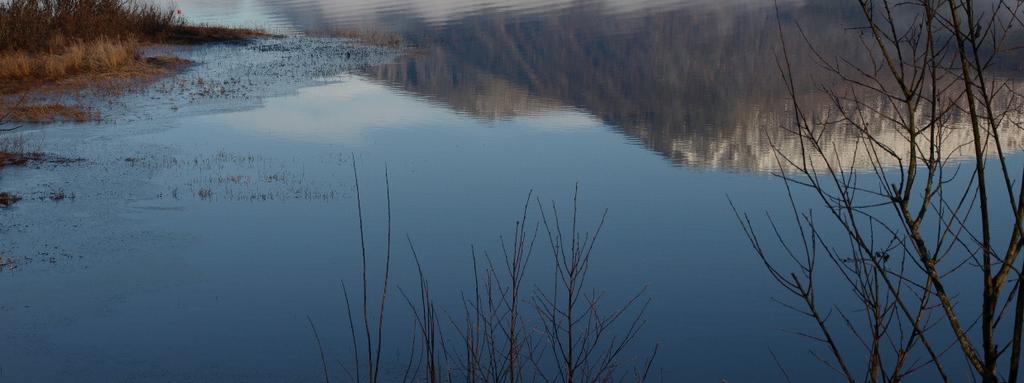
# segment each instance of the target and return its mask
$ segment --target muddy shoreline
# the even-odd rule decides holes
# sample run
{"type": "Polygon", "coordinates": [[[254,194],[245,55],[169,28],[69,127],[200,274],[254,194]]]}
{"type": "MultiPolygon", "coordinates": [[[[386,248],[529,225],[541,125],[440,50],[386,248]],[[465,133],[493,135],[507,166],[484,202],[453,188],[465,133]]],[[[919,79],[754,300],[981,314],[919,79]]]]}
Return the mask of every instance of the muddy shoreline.
{"type": "MultiPolygon", "coordinates": [[[[173,74],[142,84],[122,94],[112,95],[100,88],[83,90],[76,99],[107,117],[102,120],[85,123],[30,124],[3,135],[7,141],[17,141],[21,154],[12,156],[0,173],[0,189],[8,195],[6,207],[0,213],[7,224],[1,230],[17,229],[20,237],[44,237],[58,227],[67,227],[61,220],[88,206],[90,210],[116,212],[123,209],[126,202],[147,199],[214,198],[210,185],[225,184],[235,186],[234,199],[267,200],[293,197],[297,190],[307,198],[328,198],[339,193],[335,190],[312,190],[287,172],[257,176],[203,174],[202,169],[222,168],[229,165],[253,168],[272,165],[257,153],[228,153],[220,151],[184,158],[175,158],[175,148],[134,142],[135,137],[174,128],[180,118],[241,111],[258,107],[268,98],[292,94],[305,87],[335,82],[342,73],[390,61],[399,53],[396,49],[369,46],[347,39],[296,36],[259,38],[243,44],[236,43],[195,46],[161,46],[149,48],[145,54],[176,56],[194,63],[173,74]],[[185,169],[197,175],[179,185],[155,190],[149,180],[156,172],[185,169]],[[255,189],[267,183],[288,185],[289,191],[255,189]]],[[[42,242],[1,239],[8,268],[19,264],[26,265],[50,253],[42,242]]],[[[75,227],[104,226],[96,220],[116,220],[116,214],[104,218],[89,214],[91,218],[74,223],[75,227]]],[[[218,199],[233,196],[218,192],[218,199]]]]}

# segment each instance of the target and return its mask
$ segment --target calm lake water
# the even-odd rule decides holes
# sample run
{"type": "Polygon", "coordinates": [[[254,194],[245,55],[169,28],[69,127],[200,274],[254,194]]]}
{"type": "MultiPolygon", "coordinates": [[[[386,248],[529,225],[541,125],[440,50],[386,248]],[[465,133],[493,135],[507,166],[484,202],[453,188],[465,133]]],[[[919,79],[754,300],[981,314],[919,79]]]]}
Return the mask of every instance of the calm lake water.
{"type": "MultiPolygon", "coordinates": [[[[8,255],[24,263],[1,273],[0,381],[321,381],[320,359],[306,316],[316,322],[329,359],[348,361],[350,346],[340,283],[359,284],[359,245],[352,157],[359,167],[371,254],[380,255],[384,247],[385,165],[390,179],[396,245],[394,283],[409,292],[417,286],[406,234],[414,243],[441,307],[453,316],[461,312],[459,293],[473,286],[470,248],[500,254],[499,236],[510,237],[529,193],[567,209],[578,184],[581,225],[591,230],[606,208],[609,216],[595,249],[590,282],[610,302],[622,302],[644,287],[651,300],[644,329],[628,353],[639,358],[659,344],[654,374],[669,382],[758,382],[783,380],[777,361],[801,381],[829,381],[837,377],[806,351],[815,345],[790,331],[808,331],[811,322],[771,301],[783,295],[750,248],[728,203],[755,214],[785,209],[785,189],[770,173],[774,160],[766,136],[787,147],[787,136],[777,129],[788,107],[773,61],[778,39],[772,2],[739,0],[522,0],[493,2],[472,0],[372,1],[344,0],[178,0],[185,16],[195,22],[262,27],[285,34],[341,28],[384,31],[401,35],[415,48],[401,54],[360,52],[361,64],[327,69],[314,81],[263,84],[263,96],[220,104],[182,98],[154,105],[141,95],[122,101],[129,117],[108,123],[46,126],[28,133],[50,152],[85,160],[80,164],[5,170],[0,186],[31,197],[4,214],[3,239],[8,255]],[[45,198],[56,189],[75,196],[59,203],[45,198]]],[[[833,1],[779,2],[784,30],[792,30],[796,19],[830,50],[856,49],[846,30],[858,12],[833,1]]],[[[407,307],[393,291],[385,353],[408,347],[410,326],[407,307]]],[[[217,60],[230,61],[232,46],[189,50],[203,65],[160,86],[196,81],[216,73],[217,60]]],[[[537,249],[528,284],[550,284],[550,253],[537,249]]],[[[259,68],[286,77],[288,57],[259,68]]],[[[811,67],[808,51],[796,45],[794,66],[811,67]]]]}

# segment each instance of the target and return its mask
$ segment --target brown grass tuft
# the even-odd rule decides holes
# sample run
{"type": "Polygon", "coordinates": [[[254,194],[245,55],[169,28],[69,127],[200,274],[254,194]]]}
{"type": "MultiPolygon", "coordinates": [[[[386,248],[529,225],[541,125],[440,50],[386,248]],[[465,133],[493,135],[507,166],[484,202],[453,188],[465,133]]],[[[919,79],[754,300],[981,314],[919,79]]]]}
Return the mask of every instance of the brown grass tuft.
{"type": "Polygon", "coordinates": [[[0,208],[5,208],[10,206],[16,203],[22,199],[22,198],[16,195],[6,192],[0,192],[0,208]]]}
{"type": "Polygon", "coordinates": [[[23,165],[31,161],[43,160],[44,157],[38,149],[29,148],[29,143],[26,137],[22,135],[8,135],[0,136],[0,168],[9,165],[23,165]]]}
{"type": "Polygon", "coordinates": [[[113,41],[106,38],[90,42],[78,42],[67,45],[61,50],[55,53],[43,53],[30,55],[23,52],[0,53],[0,81],[26,81],[26,79],[50,80],[63,78],[85,72],[105,72],[114,70],[137,59],[139,45],[133,41],[113,41]]]}
{"type": "Polygon", "coordinates": [[[0,152],[0,168],[9,165],[22,165],[28,162],[28,160],[25,156],[19,155],[14,153],[0,152]]]}
{"type": "Polygon", "coordinates": [[[0,113],[9,114],[9,120],[13,122],[36,123],[67,122],[81,122],[96,121],[100,120],[100,114],[96,111],[92,109],[76,105],[71,105],[56,103],[46,103],[44,104],[27,104],[8,107],[0,106],[0,113]]]}
{"type": "Polygon", "coordinates": [[[94,110],[80,106],[53,102],[37,103],[28,101],[26,94],[50,94],[58,96],[82,89],[91,88],[111,95],[120,94],[145,81],[164,75],[181,67],[191,64],[191,61],[170,56],[141,57],[138,52],[138,44],[131,42],[120,43],[105,40],[71,45],[66,51],[59,54],[26,55],[21,53],[9,54],[0,53],[0,116],[6,117],[9,122],[44,123],[59,121],[81,122],[99,120],[101,115],[94,110]]]}

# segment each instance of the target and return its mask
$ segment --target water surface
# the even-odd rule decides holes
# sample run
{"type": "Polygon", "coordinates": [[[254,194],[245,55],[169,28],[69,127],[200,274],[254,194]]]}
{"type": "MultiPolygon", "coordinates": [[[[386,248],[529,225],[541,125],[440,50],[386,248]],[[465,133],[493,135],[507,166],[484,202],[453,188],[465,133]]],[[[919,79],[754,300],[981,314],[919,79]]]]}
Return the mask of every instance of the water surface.
{"type": "MultiPolygon", "coordinates": [[[[249,68],[240,81],[215,85],[233,89],[226,104],[194,95],[157,102],[124,100],[128,116],[107,124],[55,126],[32,132],[50,151],[87,160],[83,165],[6,170],[0,185],[33,197],[9,212],[4,240],[13,256],[28,258],[16,271],[0,273],[2,337],[10,347],[0,350],[0,371],[15,380],[60,381],[318,381],[320,361],[305,317],[317,321],[330,359],[349,359],[340,280],[359,281],[359,245],[352,160],[359,166],[372,252],[383,250],[384,168],[388,166],[396,234],[412,238],[443,306],[459,309],[458,293],[472,285],[470,245],[497,253],[499,235],[509,236],[528,193],[566,207],[578,184],[582,223],[593,226],[606,208],[609,216],[597,248],[591,279],[610,301],[622,301],[645,286],[652,301],[645,329],[632,352],[638,356],[660,343],[656,374],[668,381],[781,381],[773,356],[806,381],[826,381],[836,376],[806,353],[809,341],[781,330],[804,330],[811,323],[771,301],[780,294],[744,238],[727,200],[756,213],[784,208],[785,189],[768,171],[775,167],[769,137],[785,150],[795,142],[780,129],[788,104],[774,67],[778,41],[775,9],[765,1],[591,1],[357,0],[220,1],[178,1],[186,17],[197,22],[260,26],[287,34],[338,28],[381,30],[401,35],[415,48],[403,54],[358,51],[354,61],[304,72],[293,82],[256,84],[251,98],[240,84],[263,73],[289,77],[285,64],[259,64],[259,54],[216,68],[236,51],[191,52],[208,63],[165,83],[165,90],[249,68]],[[73,200],[50,202],[47,192],[59,189],[76,194],[73,200]]],[[[780,2],[782,29],[792,32],[798,19],[815,40],[838,52],[855,48],[844,27],[856,20],[856,11],[834,2],[780,2]]],[[[416,287],[410,252],[403,240],[396,253],[395,282],[408,289],[416,287]]],[[[266,51],[299,52],[274,59],[292,61],[324,51],[265,42],[266,51]]],[[[538,251],[530,283],[549,283],[547,252],[538,251]]],[[[812,71],[808,50],[794,47],[795,67],[812,71]]],[[[389,348],[407,344],[405,330],[387,334],[389,348]]],[[[401,330],[405,306],[397,301],[390,309],[401,330]]],[[[837,145],[854,145],[849,132],[834,132],[837,145]]],[[[798,84],[814,101],[810,82],[798,84]]]]}

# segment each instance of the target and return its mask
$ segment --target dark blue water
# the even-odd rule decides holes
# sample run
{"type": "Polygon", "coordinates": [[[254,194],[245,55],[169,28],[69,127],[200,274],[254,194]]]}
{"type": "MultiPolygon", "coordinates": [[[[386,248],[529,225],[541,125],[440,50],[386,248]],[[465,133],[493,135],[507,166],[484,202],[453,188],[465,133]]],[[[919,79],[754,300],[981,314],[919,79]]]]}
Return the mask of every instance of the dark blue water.
{"type": "MultiPolygon", "coordinates": [[[[646,324],[626,355],[631,362],[660,345],[653,375],[668,381],[737,382],[782,381],[777,362],[803,381],[828,381],[838,377],[806,352],[820,346],[791,332],[812,330],[810,321],[772,301],[785,295],[769,277],[744,236],[728,202],[755,215],[787,212],[785,188],[770,172],[777,167],[767,136],[786,151],[796,144],[779,127],[788,117],[773,58],[778,40],[773,7],[760,1],[358,1],[354,0],[222,1],[188,0],[177,3],[191,21],[260,27],[287,34],[336,28],[384,31],[402,36],[414,48],[383,61],[348,67],[316,84],[305,84],[244,105],[87,126],[55,126],[32,133],[51,151],[88,159],[81,167],[7,170],[0,185],[40,197],[54,187],[77,193],[70,202],[29,199],[5,214],[15,223],[5,227],[10,256],[31,258],[15,270],[1,272],[0,381],[321,381],[320,359],[306,316],[316,322],[329,359],[347,362],[351,357],[341,280],[358,287],[360,270],[353,156],[359,169],[374,276],[379,274],[385,242],[385,166],[390,179],[395,240],[393,284],[412,293],[417,282],[407,235],[415,245],[445,318],[461,316],[460,292],[472,288],[471,247],[500,255],[499,235],[509,239],[529,193],[566,211],[578,185],[581,226],[591,229],[608,209],[589,275],[590,287],[614,307],[646,286],[646,324]]],[[[791,31],[797,18],[832,50],[854,47],[843,28],[857,14],[841,6],[781,1],[783,28],[791,31]]],[[[387,369],[399,370],[412,328],[407,306],[393,289],[385,337],[387,369]]],[[[551,284],[551,251],[539,246],[525,279],[531,287],[551,284]]],[[[854,140],[838,131],[833,140],[853,164],[854,140]]],[[[794,48],[795,66],[812,67],[806,49],[794,48]]],[[[821,282],[825,290],[844,286],[834,275],[821,282]]],[[[182,75],[189,80],[206,75],[202,66],[182,75]]],[[[529,219],[538,223],[539,207],[532,201],[529,219]]],[[[813,206],[813,196],[800,192],[796,198],[813,206]]]]}

